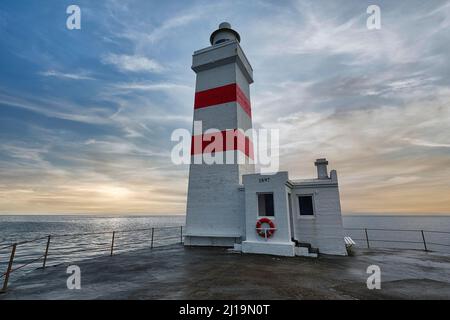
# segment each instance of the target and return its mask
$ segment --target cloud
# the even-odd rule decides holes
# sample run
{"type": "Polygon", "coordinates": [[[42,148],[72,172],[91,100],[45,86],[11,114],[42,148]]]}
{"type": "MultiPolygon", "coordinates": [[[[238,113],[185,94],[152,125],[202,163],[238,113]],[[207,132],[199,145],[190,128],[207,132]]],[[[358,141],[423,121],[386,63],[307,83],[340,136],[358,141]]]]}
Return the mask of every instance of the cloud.
{"type": "Polygon", "coordinates": [[[405,138],[405,141],[407,141],[411,143],[413,145],[426,147],[435,148],[450,148],[450,143],[439,143],[417,139],[413,139],[405,138]]]}
{"type": "Polygon", "coordinates": [[[156,61],[148,58],[144,56],[134,55],[122,55],[114,54],[110,53],[102,57],[101,62],[105,64],[110,64],[114,66],[123,72],[142,72],[159,73],[164,70],[163,66],[156,61]]]}
{"type": "MultiPolygon", "coordinates": [[[[18,58],[30,64],[32,76],[41,70],[40,76],[71,81],[71,86],[58,85],[67,81],[45,81],[45,86],[25,87],[14,81],[1,75],[0,103],[20,109],[6,108],[4,122],[16,121],[15,130],[5,129],[0,149],[0,212],[115,212],[119,213],[184,212],[187,186],[187,166],[180,167],[170,164],[170,134],[174,128],[191,128],[196,75],[189,69],[192,51],[208,45],[209,34],[222,20],[229,20],[242,36],[241,44],[254,69],[255,82],[251,88],[253,126],[280,129],[281,169],[289,171],[291,178],[307,178],[315,176],[314,159],[327,156],[331,167],[338,170],[343,212],[449,212],[450,138],[448,129],[450,97],[448,68],[450,5],[444,1],[427,2],[413,1],[407,4],[382,2],[382,30],[372,31],[366,28],[366,3],[356,0],[346,5],[323,1],[291,1],[281,3],[261,0],[250,3],[238,1],[211,4],[204,1],[176,4],[110,1],[86,5],[86,17],[91,16],[95,31],[85,30],[83,43],[76,37],[71,38],[70,46],[59,46],[59,34],[50,34],[39,25],[29,32],[34,45],[25,47],[18,27],[0,39],[13,54],[6,50],[2,61],[11,62],[18,58]],[[23,117],[25,109],[52,119],[38,120],[44,117],[23,117]]],[[[17,75],[26,80],[30,69],[17,68],[17,75]]],[[[12,11],[7,16],[20,18],[20,12],[12,11]]]]}
{"type": "Polygon", "coordinates": [[[0,145],[0,149],[3,153],[8,155],[17,160],[37,161],[42,161],[42,154],[47,153],[48,149],[44,147],[25,147],[17,145],[5,144],[0,145]]]}
{"type": "Polygon", "coordinates": [[[168,82],[159,83],[149,82],[131,82],[129,83],[119,83],[114,85],[114,88],[119,89],[128,90],[151,91],[169,91],[169,92],[182,90],[186,91],[187,90],[192,91],[193,87],[181,84],[177,84],[168,82]]]}
{"type": "Polygon", "coordinates": [[[201,19],[203,14],[207,11],[203,10],[190,10],[193,12],[184,13],[177,15],[166,20],[159,26],[151,31],[146,37],[149,41],[153,43],[158,41],[166,37],[169,33],[175,29],[185,26],[194,21],[201,19]]]}
{"type": "MultiPolygon", "coordinates": [[[[377,107],[368,109],[360,108],[341,110],[316,111],[308,109],[265,120],[259,125],[280,130],[280,147],[282,170],[290,170],[290,177],[310,177],[315,175],[313,163],[316,158],[327,157],[331,167],[338,170],[344,211],[359,212],[402,212],[406,213],[423,212],[425,207],[428,212],[447,213],[450,203],[447,196],[450,190],[446,177],[450,177],[450,160],[448,153],[450,134],[448,128],[450,95],[447,90],[437,89],[430,94],[434,98],[415,99],[402,105],[377,107]]],[[[280,100],[278,105],[282,105],[286,101],[280,100]]]]}
{"type": "MultiPolygon", "coordinates": [[[[189,6],[185,6],[177,10],[164,11],[155,16],[145,14],[145,18],[137,22],[135,18],[141,14],[131,9],[129,5],[121,3],[118,1],[109,1],[108,6],[108,19],[113,20],[114,24],[108,25],[108,29],[111,34],[112,38],[125,39],[130,41],[136,52],[145,52],[153,47],[157,43],[165,41],[177,41],[181,40],[176,32],[185,30],[195,22],[205,20],[211,17],[212,12],[223,11],[225,7],[229,8],[230,4],[191,3],[189,6]],[[131,21],[134,23],[125,23],[131,21]]],[[[150,11],[152,8],[153,4],[150,4],[150,11]]]]}
{"type": "Polygon", "coordinates": [[[25,94],[5,94],[0,91],[0,104],[2,104],[35,112],[44,115],[48,117],[85,123],[92,124],[105,124],[110,122],[105,115],[108,111],[106,109],[90,108],[85,109],[83,106],[77,104],[72,101],[60,98],[36,97],[30,97],[25,94]]]}
{"type": "Polygon", "coordinates": [[[95,151],[104,155],[110,154],[113,155],[129,155],[143,157],[161,157],[168,158],[169,154],[167,150],[161,151],[152,151],[152,147],[148,146],[142,147],[132,143],[124,139],[119,139],[116,137],[109,137],[109,140],[98,140],[90,139],[85,142],[85,146],[91,146],[95,151]]]}
{"type": "Polygon", "coordinates": [[[57,71],[53,70],[49,70],[44,72],[40,72],[39,74],[46,77],[54,77],[62,79],[81,80],[95,80],[94,78],[89,76],[84,73],[74,74],[76,73],[64,73],[57,71]]]}
{"type": "Polygon", "coordinates": [[[15,141],[1,145],[0,168],[9,168],[0,172],[0,211],[5,213],[26,212],[32,207],[34,213],[44,212],[49,213],[130,213],[149,212],[170,213],[183,212],[185,205],[185,187],[184,170],[169,163],[168,158],[171,153],[156,150],[151,146],[134,143],[128,139],[115,136],[103,136],[103,140],[93,139],[82,141],[66,139],[67,134],[66,130],[35,131],[31,127],[36,147],[27,146],[15,141]],[[12,161],[4,157],[13,157],[12,161]],[[171,184],[177,180],[176,186],[171,184]]]}

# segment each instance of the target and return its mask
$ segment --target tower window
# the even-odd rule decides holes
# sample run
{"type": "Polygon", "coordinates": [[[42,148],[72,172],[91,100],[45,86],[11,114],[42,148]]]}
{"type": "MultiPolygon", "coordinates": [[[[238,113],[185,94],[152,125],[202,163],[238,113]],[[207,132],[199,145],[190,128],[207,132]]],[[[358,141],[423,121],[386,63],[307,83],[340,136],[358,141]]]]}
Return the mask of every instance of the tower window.
{"type": "Polygon", "coordinates": [[[299,196],[299,201],[300,215],[310,216],[315,214],[314,213],[313,198],[312,196],[299,196]]]}
{"type": "Polygon", "coordinates": [[[219,44],[230,40],[228,39],[219,39],[221,40],[217,40],[214,44],[219,44]]]}
{"type": "Polygon", "coordinates": [[[259,216],[274,216],[274,202],[273,193],[261,193],[259,194],[258,195],[258,212],[259,216]]]}

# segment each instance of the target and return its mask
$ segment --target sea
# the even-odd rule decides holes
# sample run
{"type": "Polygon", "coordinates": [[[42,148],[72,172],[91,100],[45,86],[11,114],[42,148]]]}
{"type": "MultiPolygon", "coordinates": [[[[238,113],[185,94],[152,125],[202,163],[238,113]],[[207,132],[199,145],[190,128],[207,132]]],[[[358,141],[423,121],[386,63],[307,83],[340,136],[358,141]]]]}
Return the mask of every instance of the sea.
{"type": "MultiPolygon", "coordinates": [[[[69,263],[111,254],[111,247],[114,254],[146,248],[154,248],[182,242],[185,215],[143,216],[115,216],[75,215],[0,215],[0,278],[6,272],[11,253],[13,243],[17,243],[11,277],[16,278],[43,265],[43,257],[48,246],[46,266],[69,263]]],[[[384,215],[353,215],[343,215],[343,222],[346,236],[350,236],[356,243],[356,247],[416,249],[450,253],[450,216],[384,215]]]]}

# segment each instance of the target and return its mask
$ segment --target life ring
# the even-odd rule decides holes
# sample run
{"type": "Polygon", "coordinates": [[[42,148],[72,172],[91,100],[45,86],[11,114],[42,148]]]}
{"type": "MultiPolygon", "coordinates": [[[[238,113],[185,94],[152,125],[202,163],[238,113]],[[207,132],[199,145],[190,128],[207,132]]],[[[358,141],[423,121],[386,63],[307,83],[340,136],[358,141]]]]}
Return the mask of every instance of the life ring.
{"type": "Polygon", "coordinates": [[[269,238],[274,234],[275,230],[275,225],[272,220],[266,217],[263,217],[258,220],[256,224],[256,231],[260,237],[266,238],[265,237],[269,238]],[[270,229],[263,229],[261,228],[264,223],[268,224],[270,229]]]}

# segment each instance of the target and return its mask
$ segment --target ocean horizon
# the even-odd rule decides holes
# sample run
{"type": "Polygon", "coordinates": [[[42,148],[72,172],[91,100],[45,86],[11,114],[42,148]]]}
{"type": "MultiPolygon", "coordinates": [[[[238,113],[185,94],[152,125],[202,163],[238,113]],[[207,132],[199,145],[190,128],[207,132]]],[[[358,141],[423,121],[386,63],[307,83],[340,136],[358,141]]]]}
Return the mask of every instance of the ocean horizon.
{"type": "MultiPolygon", "coordinates": [[[[130,218],[135,217],[153,217],[176,216],[186,216],[185,213],[118,213],[37,213],[29,212],[31,213],[24,212],[26,213],[0,213],[0,217],[5,216],[70,216],[93,217],[126,217],[130,218]]],[[[450,217],[450,212],[407,212],[403,213],[393,212],[342,212],[342,217],[357,216],[365,217],[372,216],[395,217],[450,217]]]]}
{"type": "MultiPolygon", "coordinates": [[[[107,214],[6,214],[0,214],[0,246],[16,242],[52,234],[72,234],[96,232],[106,232],[168,226],[180,226],[185,224],[185,214],[151,214],[145,215],[141,214],[131,215],[107,214]]],[[[406,214],[367,214],[343,213],[343,220],[344,228],[391,229],[418,230],[450,232],[450,215],[438,214],[429,215],[406,214]]]]}

